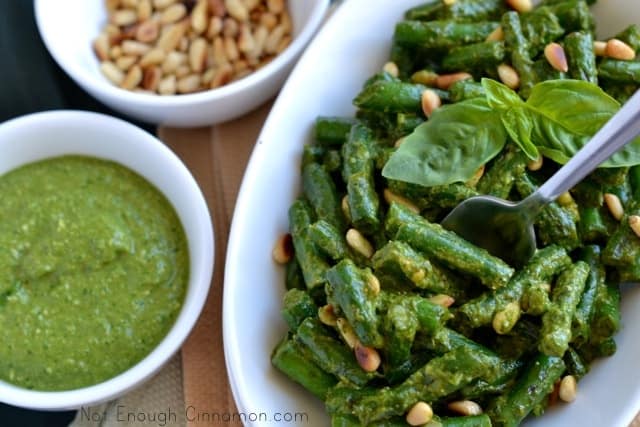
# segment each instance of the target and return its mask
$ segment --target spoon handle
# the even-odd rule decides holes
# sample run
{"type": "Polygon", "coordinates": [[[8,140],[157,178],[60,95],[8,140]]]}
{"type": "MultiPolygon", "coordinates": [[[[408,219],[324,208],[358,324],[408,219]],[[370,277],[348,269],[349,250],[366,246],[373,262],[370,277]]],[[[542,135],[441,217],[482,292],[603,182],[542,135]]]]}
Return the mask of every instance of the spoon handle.
{"type": "Polygon", "coordinates": [[[597,167],[634,138],[640,134],[640,90],[634,94],[612,118],[605,124],[591,140],[533,194],[529,196],[530,202],[539,202],[545,204],[554,200],[560,195],[572,188],[577,184],[597,167]]]}

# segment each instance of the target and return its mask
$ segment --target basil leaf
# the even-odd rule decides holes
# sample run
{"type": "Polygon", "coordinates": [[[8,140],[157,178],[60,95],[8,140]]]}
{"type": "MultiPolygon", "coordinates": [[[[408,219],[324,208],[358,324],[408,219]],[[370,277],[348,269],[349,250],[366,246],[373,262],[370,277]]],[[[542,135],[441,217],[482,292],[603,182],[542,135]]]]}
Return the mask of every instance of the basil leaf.
{"type": "Polygon", "coordinates": [[[499,115],[490,107],[485,99],[477,98],[438,108],[429,120],[416,128],[390,158],[383,168],[382,175],[387,178],[427,186],[442,185],[469,180],[479,168],[499,153],[505,145],[507,136],[499,115]]]}
{"type": "Polygon", "coordinates": [[[521,149],[530,159],[534,160],[538,158],[540,154],[536,146],[531,139],[531,135],[535,124],[534,119],[528,112],[528,111],[521,107],[518,107],[507,110],[501,114],[501,120],[505,128],[512,140],[517,141],[517,144],[521,149]]]}
{"type": "Polygon", "coordinates": [[[516,92],[505,85],[491,79],[486,78],[482,78],[481,83],[485,90],[487,101],[491,107],[501,112],[514,108],[523,107],[525,103],[516,92]]]}

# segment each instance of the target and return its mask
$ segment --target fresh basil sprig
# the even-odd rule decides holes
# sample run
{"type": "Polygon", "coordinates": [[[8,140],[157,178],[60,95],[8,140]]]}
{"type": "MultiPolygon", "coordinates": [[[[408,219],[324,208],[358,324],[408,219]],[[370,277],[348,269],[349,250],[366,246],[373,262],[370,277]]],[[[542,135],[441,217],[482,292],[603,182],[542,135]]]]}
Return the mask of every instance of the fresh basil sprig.
{"type": "MultiPolygon", "coordinates": [[[[478,168],[498,154],[506,142],[507,135],[530,159],[536,159],[540,154],[560,164],[564,164],[586,144],[591,138],[620,108],[620,104],[596,85],[585,81],[573,80],[551,80],[537,84],[526,101],[522,100],[517,93],[499,82],[483,78],[482,82],[487,98],[478,98],[442,107],[436,111],[429,121],[417,127],[388,161],[381,173],[387,178],[429,186],[442,185],[469,180],[478,168]]],[[[599,167],[620,167],[640,164],[640,138],[630,143],[599,167]]]]}

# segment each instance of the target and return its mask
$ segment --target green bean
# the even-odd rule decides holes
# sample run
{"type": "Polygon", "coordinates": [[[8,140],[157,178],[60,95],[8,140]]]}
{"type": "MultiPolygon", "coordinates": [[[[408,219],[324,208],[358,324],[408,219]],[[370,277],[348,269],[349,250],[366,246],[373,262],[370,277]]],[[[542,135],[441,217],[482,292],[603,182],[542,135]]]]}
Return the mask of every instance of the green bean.
{"type": "Polygon", "coordinates": [[[407,20],[398,23],[395,28],[394,39],[397,43],[409,45],[419,46],[427,48],[450,48],[462,45],[480,42],[485,40],[489,34],[497,28],[498,24],[494,22],[459,23],[449,20],[424,22],[411,20],[407,20]]]}
{"type": "Polygon", "coordinates": [[[467,198],[478,195],[477,191],[461,183],[455,183],[447,185],[442,185],[430,187],[425,187],[415,184],[392,180],[388,180],[389,187],[393,192],[401,195],[409,199],[420,208],[435,207],[447,209],[454,207],[467,198]]]}
{"type": "Polygon", "coordinates": [[[606,58],[600,62],[598,69],[598,73],[601,79],[613,81],[619,83],[629,83],[637,85],[640,84],[640,62],[636,61],[628,61],[606,58]]]}
{"type": "Polygon", "coordinates": [[[475,22],[483,20],[491,20],[498,19],[505,10],[505,6],[501,0],[486,0],[482,1],[472,0],[458,0],[443,8],[439,12],[439,19],[449,19],[457,21],[475,22]]]}
{"type": "Polygon", "coordinates": [[[535,316],[539,316],[545,313],[549,307],[550,302],[549,291],[550,287],[548,283],[535,283],[526,288],[521,301],[522,310],[526,313],[535,316]]]}
{"type": "Polygon", "coordinates": [[[598,85],[598,73],[596,65],[596,59],[593,47],[593,38],[591,33],[583,32],[574,32],[565,37],[564,42],[564,47],[568,62],[570,79],[584,80],[598,85]]]}
{"type": "Polygon", "coordinates": [[[392,286],[396,281],[409,282],[418,288],[427,290],[435,293],[448,295],[456,299],[463,297],[466,291],[460,279],[447,270],[431,262],[406,243],[395,241],[391,241],[375,253],[372,259],[373,267],[376,274],[385,288],[392,286]]]}
{"type": "Polygon", "coordinates": [[[487,293],[461,306],[458,312],[464,317],[464,321],[475,328],[491,323],[496,312],[503,309],[509,304],[520,301],[527,286],[532,283],[549,281],[552,277],[565,267],[570,264],[571,260],[564,249],[554,244],[541,249],[537,250],[525,266],[514,275],[506,286],[493,293],[487,293]]]}
{"type": "Polygon", "coordinates": [[[549,7],[542,6],[535,9],[530,13],[521,15],[521,21],[523,33],[529,43],[529,54],[532,59],[542,52],[547,44],[556,40],[563,36],[565,32],[564,28],[561,26],[557,17],[549,7]]]}
{"type": "Polygon", "coordinates": [[[568,33],[576,31],[583,31],[593,33],[595,25],[593,17],[586,2],[582,0],[572,0],[561,2],[549,6],[552,12],[557,16],[561,26],[568,33]]]}
{"type": "Polygon", "coordinates": [[[531,47],[527,39],[524,34],[519,16],[517,12],[512,11],[504,14],[501,22],[504,35],[505,45],[513,66],[520,76],[520,92],[524,98],[528,97],[529,93],[535,82],[535,78],[533,68],[533,62],[530,56],[531,47]]]}
{"type": "Polygon", "coordinates": [[[580,220],[578,223],[579,234],[582,241],[590,243],[601,241],[609,235],[609,228],[603,217],[603,212],[601,207],[580,207],[580,220]]]}
{"type": "Polygon", "coordinates": [[[428,21],[436,19],[438,14],[445,6],[442,1],[438,0],[432,0],[420,5],[413,7],[409,9],[405,12],[405,19],[410,20],[426,20],[428,21]]]}
{"type": "Polygon", "coordinates": [[[589,367],[575,349],[570,346],[563,358],[564,361],[567,368],[567,373],[576,377],[578,380],[585,376],[589,372],[589,367]]]}
{"type": "Polygon", "coordinates": [[[364,345],[379,348],[383,346],[383,338],[378,331],[379,319],[376,313],[376,292],[372,289],[370,282],[375,279],[373,275],[369,269],[360,269],[349,259],[344,259],[326,272],[326,278],[329,284],[332,297],[355,331],[359,339],[364,345]]]}
{"type": "Polygon", "coordinates": [[[291,339],[285,339],[276,347],[271,357],[272,364],[294,381],[300,384],[318,398],[325,399],[328,390],[337,383],[337,379],[333,376],[323,370],[310,359],[310,351],[301,344],[291,339]]]}
{"type": "Polygon", "coordinates": [[[623,104],[627,102],[640,87],[636,84],[620,84],[610,81],[606,81],[601,84],[601,86],[604,91],[615,99],[621,104],[623,104]]]}
{"type": "Polygon", "coordinates": [[[301,270],[300,265],[295,257],[286,264],[285,271],[285,288],[288,290],[294,289],[298,289],[305,290],[306,288],[304,277],[301,270]]]}
{"type": "Polygon", "coordinates": [[[452,84],[449,88],[449,92],[451,97],[451,101],[455,103],[470,99],[481,97],[485,97],[485,92],[484,88],[481,83],[476,82],[471,79],[464,79],[456,82],[452,84]]]}
{"type": "Polygon", "coordinates": [[[548,80],[559,80],[568,78],[568,73],[557,70],[550,65],[548,61],[545,56],[545,58],[541,58],[534,61],[532,66],[535,83],[539,83],[548,80]]]}
{"type": "Polygon", "coordinates": [[[605,271],[604,267],[600,261],[601,250],[599,246],[595,245],[590,245],[582,248],[580,252],[580,258],[589,265],[590,269],[582,296],[574,314],[572,322],[572,338],[571,342],[578,346],[583,344],[589,340],[591,333],[591,325],[593,318],[596,297],[599,289],[604,289],[605,271]]]}
{"type": "Polygon", "coordinates": [[[571,340],[571,326],[572,320],[581,296],[584,290],[589,271],[589,265],[582,261],[578,261],[562,273],[557,280],[552,295],[552,304],[543,316],[542,321],[541,337],[539,347],[540,351],[550,356],[562,357],[567,349],[571,340]]]}
{"type": "Polygon", "coordinates": [[[621,297],[619,285],[608,283],[603,287],[599,287],[596,296],[594,304],[594,311],[591,326],[591,338],[592,342],[599,342],[612,337],[619,331],[621,318],[620,307],[620,299],[621,297]]]}
{"type": "MultiPolygon", "coordinates": [[[[331,417],[331,427],[361,427],[361,424],[357,418],[349,415],[339,414],[333,414],[331,417]]],[[[381,420],[368,424],[368,427],[406,427],[407,423],[403,417],[395,417],[393,418],[381,420]]]]}
{"type": "Polygon", "coordinates": [[[477,187],[478,191],[483,194],[487,194],[502,198],[507,199],[512,189],[517,178],[521,176],[525,173],[526,161],[526,157],[521,151],[510,148],[506,148],[492,163],[480,180],[477,187]]]}
{"type": "Polygon", "coordinates": [[[491,427],[492,425],[491,421],[488,415],[484,414],[479,415],[464,416],[448,417],[442,417],[434,416],[432,420],[422,427],[491,427]]]}
{"type": "Polygon", "coordinates": [[[523,318],[516,323],[512,330],[505,334],[496,336],[494,348],[499,353],[501,357],[513,360],[519,360],[523,357],[537,352],[537,344],[539,340],[540,331],[540,327],[529,318],[523,318]]]}
{"type": "Polygon", "coordinates": [[[386,235],[391,239],[393,239],[402,225],[411,222],[420,221],[422,217],[404,205],[393,201],[390,205],[385,218],[385,222],[384,226],[386,235]]]}
{"type": "Polygon", "coordinates": [[[325,273],[329,266],[327,262],[322,258],[308,237],[308,226],[311,224],[313,212],[307,201],[298,198],[292,205],[289,210],[289,220],[293,244],[295,251],[295,257],[300,266],[307,289],[312,289],[323,286],[325,282],[325,273]]]}
{"type": "Polygon", "coordinates": [[[315,163],[310,163],[304,167],[302,172],[303,190],[305,195],[314,209],[318,219],[324,219],[340,230],[346,230],[344,218],[340,205],[340,200],[338,196],[335,184],[330,175],[322,165],[315,163]]]}
{"type": "Polygon", "coordinates": [[[292,289],[285,293],[283,301],[283,308],[281,312],[291,331],[295,331],[302,322],[307,318],[315,316],[317,313],[318,308],[307,292],[297,289],[292,289]]]}
{"type": "Polygon", "coordinates": [[[444,229],[441,225],[428,222],[424,219],[401,225],[396,236],[397,240],[404,241],[416,249],[452,268],[478,277],[483,284],[492,289],[500,288],[506,284],[514,271],[503,261],[491,255],[487,251],[468,242],[452,232],[444,229]]]}
{"type": "Polygon", "coordinates": [[[425,85],[408,83],[400,81],[378,81],[364,88],[356,97],[353,102],[355,106],[361,109],[389,113],[396,113],[400,112],[413,113],[421,111],[421,100],[422,92],[426,89],[425,85]]]}
{"type": "Polygon", "coordinates": [[[617,226],[615,230],[608,240],[606,245],[603,250],[602,257],[603,263],[608,266],[623,267],[634,265],[640,258],[640,240],[632,230],[627,222],[630,215],[636,215],[640,214],[640,206],[633,206],[623,217],[621,221],[617,226]]]}
{"type": "Polygon", "coordinates": [[[382,329],[385,337],[387,360],[390,365],[395,367],[401,365],[409,360],[414,339],[420,325],[416,316],[406,304],[398,303],[393,303],[388,306],[382,329]]]}
{"type": "Polygon", "coordinates": [[[448,54],[444,57],[442,64],[443,69],[451,71],[481,69],[489,67],[493,67],[503,62],[505,56],[504,43],[497,41],[486,41],[469,45],[456,47],[450,50],[448,54]]]}
{"type": "Polygon", "coordinates": [[[539,354],[526,369],[513,388],[494,401],[488,411],[494,426],[515,427],[553,390],[554,384],[560,377],[566,368],[561,358],[539,354]]]}
{"type": "Polygon", "coordinates": [[[344,117],[336,117],[320,116],[316,119],[315,128],[315,141],[322,146],[341,146],[346,140],[347,136],[350,131],[352,126],[355,122],[355,119],[344,117]]]}
{"type": "Polygon", "coordinates": [[[348,253],[348,247],[344,235],[332,224],[325,220],[319,220],[309,225],[307,233],[308,237],[315,247],[325,256],[335,261],[339,260],[346,257],[348,253]]]}
{"type": "Polygon", "coordinates": [[[352,352],[337,339],[332,337],[329,332],[317,319],[307,318],[300,324],[294,337],[310,350],[311,359],[326,372],[330,373],[343,381],[359,386],[363,386],[376,377],[376,374],[364,371],[357,362],[352,352]]]}

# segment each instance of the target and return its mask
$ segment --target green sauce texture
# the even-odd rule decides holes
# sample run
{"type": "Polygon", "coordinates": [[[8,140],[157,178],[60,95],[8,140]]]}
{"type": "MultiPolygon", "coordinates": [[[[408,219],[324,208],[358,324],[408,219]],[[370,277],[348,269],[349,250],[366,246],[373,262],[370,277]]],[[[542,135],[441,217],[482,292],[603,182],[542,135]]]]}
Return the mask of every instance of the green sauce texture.
{"type": "Polygon", "coordinates": [[[67,390],[96,384],[123,372],[145,357],[166,335],[174,322],[183,302],[189,274],[189,259],[187,243],[183,228],[173,208],[162,194],[143,178],[117,163],[87,157],[65,156],[28,164],[0,177],[0,379],[26,388],[40,390],[67,390]]]}

